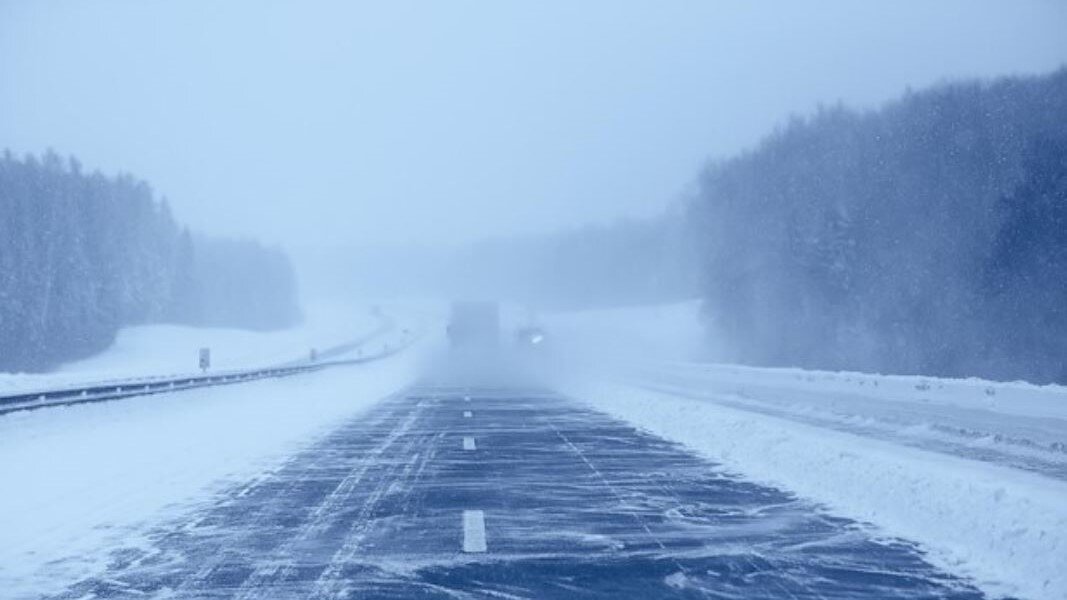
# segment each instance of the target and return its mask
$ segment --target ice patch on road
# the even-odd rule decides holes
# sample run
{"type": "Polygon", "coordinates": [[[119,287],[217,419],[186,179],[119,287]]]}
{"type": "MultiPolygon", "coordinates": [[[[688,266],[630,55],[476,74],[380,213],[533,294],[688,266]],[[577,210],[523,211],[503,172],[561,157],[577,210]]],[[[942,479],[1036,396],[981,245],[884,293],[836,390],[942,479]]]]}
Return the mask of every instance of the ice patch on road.
{"type": "Polygon", "coordinates": [[[679,571],[664,578],[665,585],[675,589],[685,589],[688,585],[688,580],[685,574],[679,571]]]}

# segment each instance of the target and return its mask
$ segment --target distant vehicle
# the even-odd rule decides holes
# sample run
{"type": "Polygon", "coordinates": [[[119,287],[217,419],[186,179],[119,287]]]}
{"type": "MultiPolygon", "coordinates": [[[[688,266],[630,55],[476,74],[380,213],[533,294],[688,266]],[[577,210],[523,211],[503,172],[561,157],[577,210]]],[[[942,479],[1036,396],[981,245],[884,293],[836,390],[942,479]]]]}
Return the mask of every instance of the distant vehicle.
{"type": "Polygon", "coordinates": [[[464,301],[452,303],[450,319],[447,329],[449,341],[453,348],[463,348],[486,349],[497,347],[499,343],[500,327],[499,306],[496,302],[472,301],[464,301]]]}
{"type": "Polygon", "coordinates": [[[521,348],[540,348],[544,347],[547,338],[546,333],[541,327],[535,326],[526,326],[518,329],[515,334],[515,340],[517,345],[521,348]]]}

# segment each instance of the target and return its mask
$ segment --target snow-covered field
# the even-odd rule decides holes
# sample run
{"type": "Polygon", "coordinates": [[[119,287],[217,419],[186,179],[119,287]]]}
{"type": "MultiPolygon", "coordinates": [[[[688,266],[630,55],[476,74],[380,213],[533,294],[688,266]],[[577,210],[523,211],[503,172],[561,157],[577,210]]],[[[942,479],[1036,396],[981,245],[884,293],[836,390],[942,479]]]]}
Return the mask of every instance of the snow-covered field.
{"type": "Polygon", "coordinates": [[[132,544],[149,525],[179,515],[224,486],[264,477],[285,460],[341,423],[412,381],[419,369],[420,348],[414,348],[385,360],[282,379],[100,403],[9,414],[0,419],[0,533],[0,594],[4,597],[36,597],[103,568],[108,548],[132,544]]]}
{"type": "Polygon", "coordinates": [[[89,382],[190,373],[197,371],[199,351],[202,347],[210,347],[213,371],[262,367],[307,358],[312,347],[321,350],[366,336],[380,326],[381,319],[373,314],[368,306],[343,306],[320,304],[310,309],[304,322],[296,327],[279,331],[265,332],[218,328],[201,328],[172,325],[149,325],[125,328],[120,331],[114,344],[102,353],[84,360],[66,364],[55,372],[44,374],[0,373],[0,395],[89,382]]]}
{"type": "Polygon", "coordinates": [[[919,542],[936,565],[971,578],[987,592],[1034,598],[1067,598],[1067,420],[1067,387],[1012,383],[744,367],[695,362],[694,336],[700,332],[693,303],[670,306],[572,314],[547,319],[549,328],[567,363],[582,364],[561,387],[572,396],[666,438],[676,440],[751,480],[772,484],[823,504],[831,512],[872,524],[878,532],[919,542]],[[611,361],[588,359],[611,356],[611,361]]]}

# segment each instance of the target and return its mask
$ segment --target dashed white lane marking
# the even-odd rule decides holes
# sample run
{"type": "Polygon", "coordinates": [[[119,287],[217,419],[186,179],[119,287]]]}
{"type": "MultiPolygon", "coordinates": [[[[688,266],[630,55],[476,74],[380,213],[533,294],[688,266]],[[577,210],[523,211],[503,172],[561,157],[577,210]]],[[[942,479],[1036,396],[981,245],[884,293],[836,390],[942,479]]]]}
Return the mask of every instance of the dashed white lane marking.
{"type": "Polygon", "coordinates": [[[468,395],[469,396],[464,396],[464,401],[469,402],[471,401],[471,397],[468,395]]]}
{"type": "Polygon", "coordinates": [[[463,437],[463,450],[475,450],[476,446],[475,441],[473,437],[463,437]]]}
{"type": "Polygon", "coordinates": [[[472,416],[472,411],[464,411],[462,415],[466,418],[471,418],[472,416]]]}
{"type": "Polygon", "coordinates": [[[484,512],[481,510],[464,510],[463,515],[463,551],[468,553],[483,552],[487,551],[484,517],[484,512]]]}

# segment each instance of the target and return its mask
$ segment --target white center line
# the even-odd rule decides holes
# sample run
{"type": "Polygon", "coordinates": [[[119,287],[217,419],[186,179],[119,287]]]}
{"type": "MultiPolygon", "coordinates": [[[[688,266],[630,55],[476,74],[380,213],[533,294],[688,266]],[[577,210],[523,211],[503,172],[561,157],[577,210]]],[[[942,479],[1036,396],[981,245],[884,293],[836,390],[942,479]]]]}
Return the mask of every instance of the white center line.
{"type": "Polygon", "coordinates": [[[475,450],[476,446],[475,441],[473,437],[463,437],[463,450],[475,450]]]}
{"type": "Polygon", "coordinates": [[[484,517],[484,512],[480,510],[464,510],[463,515],[463,551],[470,553],[487,551],[484,517]]]}
{"type": "Polygon", "coordinates": [[[464,411],[463,416],[466,418],[471,418],[472,416],[472,411],[464,411]]]}

